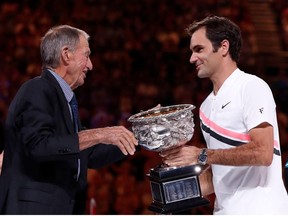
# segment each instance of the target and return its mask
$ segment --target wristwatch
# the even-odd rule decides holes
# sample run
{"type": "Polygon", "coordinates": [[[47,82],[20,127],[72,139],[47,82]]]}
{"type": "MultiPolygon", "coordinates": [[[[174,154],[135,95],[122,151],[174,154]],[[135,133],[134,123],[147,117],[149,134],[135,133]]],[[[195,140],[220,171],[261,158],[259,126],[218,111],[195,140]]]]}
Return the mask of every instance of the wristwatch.
{"type": "Polygon", "coordinates": [[[206,165],[208,158],[207,153],[207,149],[205,148],[203,148],[200,153],[198,157],[198,163],[202,165],[206,165]]]}

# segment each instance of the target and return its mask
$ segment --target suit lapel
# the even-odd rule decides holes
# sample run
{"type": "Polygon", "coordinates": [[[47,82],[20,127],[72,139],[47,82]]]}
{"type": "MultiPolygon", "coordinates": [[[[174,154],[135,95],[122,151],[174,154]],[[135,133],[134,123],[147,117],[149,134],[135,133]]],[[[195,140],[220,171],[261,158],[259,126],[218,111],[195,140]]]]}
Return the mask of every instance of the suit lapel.
{"type": "Polygon", "coordinates": [[[71,117],[71,116],[67,102],[67,101],[63,92],[59,84],[55,78],[48,70],[44,70],[41,75],[41,77],[48,80],[55,88],[57,92],[57,96],[59,97],[60,101],[60,105],[62,108],[65,121],[67,128],[71,134],[74,133],[73,123],[71,117]]]}

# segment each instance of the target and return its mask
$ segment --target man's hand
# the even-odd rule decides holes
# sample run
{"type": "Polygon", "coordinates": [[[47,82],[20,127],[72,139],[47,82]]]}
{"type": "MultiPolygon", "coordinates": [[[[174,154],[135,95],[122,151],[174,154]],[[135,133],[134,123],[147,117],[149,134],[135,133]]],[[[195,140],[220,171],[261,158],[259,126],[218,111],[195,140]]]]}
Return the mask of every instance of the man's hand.
{"type": "Polygon", "coordinates": [[[183,145],[169,150],[163,151],[159,154],[162,158],[163,156],[163,163],[164,163],[169,166],[186,166],[196,164],[198,163],[198,157],[200,153],[201,149],[198,148],[194,146],[187,145],[183,145]]]}
{"type": "Polygon", "coordinates": [[[122,126],[116,126],[112,127],[98,128],[98,132],[101,137],[100,142],[104,144],[112,144],[118,146],[121,151],[126,155],[128,154],[133,155],[136,149],[135,150],[135,145],[139,145],[133,133],[124,127],[122,126]]]}
{"type": "Polygon", "coordinates": [[[2,153],[0,155],[0,175],[1,173],[2,167],[3,157],[4,151],[2,151],[2,153]]]}
{"type": "Polygon", "coordinates": [[[79,135],[80,150],[83,150],[92,146],[99,143],[116,145],[121,150],[124,155],[129,155],[127,154],[133,155],[136,150],[135,147],[138,143],[133,133],[124,127],[122,126],[114,126],[112,127],[107,127],[81,131],[77,134],[79,135]]]}

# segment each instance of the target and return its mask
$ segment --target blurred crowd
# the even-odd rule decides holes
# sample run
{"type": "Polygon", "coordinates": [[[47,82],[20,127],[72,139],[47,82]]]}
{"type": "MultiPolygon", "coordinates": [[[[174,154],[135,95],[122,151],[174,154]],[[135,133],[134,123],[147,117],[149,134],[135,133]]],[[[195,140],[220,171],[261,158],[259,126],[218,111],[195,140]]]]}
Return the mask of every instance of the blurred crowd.
{"type": "MultiPolygon", "coordinates": [[[[41,62],[39,50],[40,39],[50,27],[60,24],[68,24],[85,30],[91,37],[90,45],[92,53],[91,58],[94,70],[88,73],[85,85],[75,91],[79,101],[82,124],[88,128],[118,125],[131,126],[127,120],[131,115],[151,108],[159,104],[163,106],[175,104],[189,103],[197,106],[194,111],[195,131],[191,144],[196,145],[204,145],[199,126],[198,109],[201,103],[211,90],[210,81],[197,78],[194,68],[189,62],[190,53],[189,46],[189,39],[184,30],[193,20],[198,20],[210,14],[229,17],[241,27],[244,39],[244,45],[239,67],[247,72],[252,73],[256,66],[253,57],[255,50],[255,41],[253,24],[247,11],[247,0],[230,1],[226,0],[158,0],[115,0],[111,1],[101,0],[61,0],[61,2],[53,0],[2,0],[0,4],[0,74],[0,101],[1,143],[4,137],[3,126],[9,104],[21,84],[32,77],[40,75],[41,69],[41,62]]],[[[151,168],[161,164],[158,154],[143,149],[134,156],[96,171],[91,170],[88,177],[89,183],[87,202],[87,214],[152,214],[147,208],[152,201],[151,197],[149,180],[146,175],[151,168]]],[[[286,71],[277,71],[269,81],[279,108],[279,124],[281,136],[283,156],[288,149],[287,87],[288,83],[286,71]]],[[[213,197],[211,197],[211,205],[191,210],[192,214],[212,214],[213,197]]],[[[272,6],[281,11],[287,10],[281,2],[282,8],[278,7],[280,0],[272,6]]],[[[266,74],[259,74],[265,79],[266,74]]],[[[281,29],[281,19],[279,25],[281,29]]]]}

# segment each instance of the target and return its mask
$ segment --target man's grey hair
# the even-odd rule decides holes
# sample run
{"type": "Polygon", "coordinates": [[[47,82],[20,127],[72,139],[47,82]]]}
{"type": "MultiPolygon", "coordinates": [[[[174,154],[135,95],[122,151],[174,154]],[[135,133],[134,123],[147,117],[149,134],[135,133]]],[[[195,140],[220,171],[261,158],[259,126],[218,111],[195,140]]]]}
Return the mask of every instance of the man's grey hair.
{"type": "Polygon", "coordinates": [[[80,36],[84,36],[88,41],[91,37],[84,31],[80,29],[67,25],[59,25],[61,26],[57,26],[50,28],[41,40],[40,49],[40,51],[42,59],[42,68],[55,68],[59,66],[60,62],[61,49],[65,46],[71,51],[74,52],[80,40],[80,36]]]}

